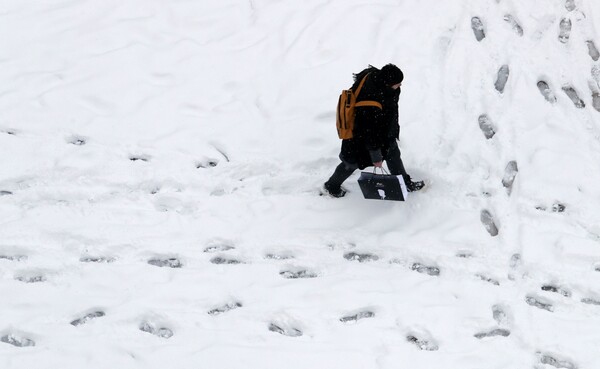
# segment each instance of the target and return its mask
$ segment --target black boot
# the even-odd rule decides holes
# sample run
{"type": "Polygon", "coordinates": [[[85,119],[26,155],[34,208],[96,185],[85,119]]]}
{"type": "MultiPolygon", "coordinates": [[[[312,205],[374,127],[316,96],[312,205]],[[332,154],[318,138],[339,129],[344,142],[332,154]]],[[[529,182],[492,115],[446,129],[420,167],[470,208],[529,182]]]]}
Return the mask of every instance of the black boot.
{"type": "Polygon", "coordinates": [[[346,190],[345,190],[340,186],[344,181],[350,177],[357,168],[357,165],[349,163],[342,161],[336,168],[332,175],[324,185],[324,193],[336,198],[342,197],[346,194],[346,190]]]}
{"type": "Polygon", "coordinates": [[[345,196],[346,192],[341,186],[333,186],[328,183],[330,182],[325,182],[323,188],[324,186],[324,193],[329,195],[335,198],[340,198],[345,196]]]}
{"type": "Polygon", "coordinates": [[[413,192],[421,190],[425,185],[423,181],[412,181],[411,177],[408,175],[403,175],[403,176],[407,189],[408,192],[413,192]]]}

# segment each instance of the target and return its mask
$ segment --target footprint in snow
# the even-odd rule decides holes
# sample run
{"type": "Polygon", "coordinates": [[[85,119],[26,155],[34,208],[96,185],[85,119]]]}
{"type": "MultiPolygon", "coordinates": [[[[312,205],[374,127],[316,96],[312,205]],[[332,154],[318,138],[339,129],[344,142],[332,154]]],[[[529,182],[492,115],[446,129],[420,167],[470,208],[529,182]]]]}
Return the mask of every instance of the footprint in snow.
{"type": "Polygon", "coordinates": [[[421,350],[426,351],[437,351],[439,348],[438,344],[433,341],[432,339],[428,338],[417,337],[417,336],[413,334],[409,334],[406,338],[408,342],[412,343],[421,350]]]}
{"type": "Polygon", "coordinates": [[[235,249],[235,247],[225,243],[222,244],[220,243],[218,244],[214,244],[209,246],[204,249],[204,252],[207,253],[223,252],[235,249]]]}
{"type": "Polygon", "coordinates": [[[35,346],[35,342],[31,339],[19,336],[19,335],[12,334],[8,334],[1,337],[0,338],[0,342],[3,342],[12,345],[16,347],[28,347],[35,346]]]}
{"type": "Polygon", "coordinates": [[[242,303],[235,301],[237,302],[234,302],[228,303],[222,306],[212,309],[208,312],[208,314],[213,316],[217,316],[235,309],[241,308],[243,306],[242,303]]]}
{"type": "Polygon", "coordinates": [[[347,242],[349,243],[331,243],[327,244],[327,249],[330,251],[335,251],[340,250],[345,251],[354,249],[357,247],[356,243],[352,242],[347,242]]]}
{"type": "Polygon", "coordinates": [[[0,254],[0,260],[16,261],[18,262],[27,260],[28,257],[25,255],[8,255],[0,254]]]}
{"type": "Polygon", "coordinates": [[[34,283],[45,282],[46,280],[45,276],[41,275],[23,275],[21,276],[16,276],[14,279],[24,283],[29,283],[27,284],[34,283]]]}
{"type": "Polygon", "coordinates": [[[564,204],[558,203],[556,203],[552,205],[551,211],[554,212],[561,213],[565,211],[566,207],[564,204]]]}
{"type": "Polygon", "coordinates": [[[177,268],[181,268],[183,265],[178,258],[154,258],[149,260],[148,259],[148,264],[155,266],[162,267],[177,268]]]}
{"type": "Polygon", "coordinates": [[[567,95],[573,103],[575,107],[581,109],[581,108],[585,108],[585,104],[580,98],[577,92],[572,86],[568,85],[567,85],[562,87],[562,89],[567,95]]]}
{"type": "Polygon", "coordinates": [[[211,259],[210,262],[214,264],[223,264],[230,265],[243,264],[245,263],[237,259],[231,257],[221,256],[216,256],[211,259]]]}
{"type": "Polygon", "coordinates": [[[418,263],[413,263],[411,266],[411,270],[415,271],[422,274],[426,274],[432,276],[439,276],[440,274],[440,270],[438,267],[434,266],[429,266],[416,262],[418,263]]]}
{"type": "Polygon", "coordinates": [[[598,61],[600,58],[600,53],[597,48],[593,40],[587,40],[586,43],[588,48],[588,52],[593,61],[598,61]]]}
{"type": "Polygon", "coordinates": [[[483,23],[479,17],[472,17],[471,22],[471,27],[473,31],[477,41],[480,42],[486,37],[483,23]]]}
{"type": "Polygon", "coordinates": [[[130,161],[141,161],[146,162],[150,161],[150,156],[146,155],[130,155],[129,158],[130,161]]]}
{"type": "Polygon", "coordinates": [[[510,161],[507,165],[505,169],[505,172],[504,176],[502,180],[502,185],[506,188],[508,195],[510,195],[512,191],[513,184],[518,172],[518,168],[517,163],[516,161],[510,161]]]}
{"type": "Polygon", "coordinates": [[[347,253],[343,256],[346,260],[353,261],[357,261],[361,263],[366,262],[376,261],[380,258],[378,256],[373,254],[367,253],[363,253],[349,252],[351,253],[347,253]]]}
{"type": "Polygon", "coordinates": [[[282,335],[290,337],[299,337],[303,335],[303,332],[299,329],[287,325],[276,323],[270,323],[269,327],[269,331],[281,334],[282,335]]]}
{"type": "Polygon", "coordinates": [[[76,326],[82,325],[85,324],[91,320],[101,317],[105,316],[105,313],[102,311],[97,311],[90,313],[80,318],[74,320],[70,322],[71,325],[76,326]]]}
{"type": "Polygon", "coordinates": [[[494,285],[498,286],[500,285],[499,281],[482,274],[476,274],[476,278],[477,277],[483,281],[487,282],[494,285]]]}
{"type": "Polygon", "coordinates": [[[511,14],[506,14],[504,17],[504,21],[508,23],[512,28],[515,33],[519,36],[523,36],[523,30],[521,26],[515,19],[511,14]]]}
{"type": "Polygon", "coordinates": [[[566,18],[564,18],[560,21],[559,28],[559,34],[558,38],[560,42],[566,44],[569,40],[572,27],[572,23],[570,19],[566,18]]]}
{"type": "Polygon", "coordinates": [[[497,77],[495,84],[495,89],[501,94],[503,94],[506,85],[509,77],[510,71],[509,67],[508,65],[504,65],[498,70],[497,77]]]}
{"type": "Polygon", "coordinates": [[[4,190],[0,190],[0,197],[5,196],[12,195],[14,194],[10,191],[4,190]]]}
{"type": "Polygon", "coordinates": [[[509,319],[508,314],[503,306],[499,305],[494,305],[492,308],[492,315],[494,320],[501,326],[505,326],[509,324],[509,319]]]}
{"type": "Polygon", "coordinates": [[[478,117],[479,126],[484,135],[486,139],[490,139],[493,138],[496,133],[493,124],[491,120],[487,114],[483,114],[478,117]]]}
{"type": "Polygon", "coordinates": [[[473,252],[468,250],[466,251],[458,251],[455,256],[459,258],[465,258],[463,259],[473,258],[474,256],[473,252]]]}
{"type": "Polygon", "coordinates": [[[1,130],[0,131],[1,132],[7,134],[7,135],[16,136],[17,133],[16,130],[10,129],[3,129],[1,130]]]}
{"type": "Polygon", "coordinates": [[[591,75],[592,77],[599,86],[600,86],[600,65],[594,65],[591,70],[591,75]]]}
{"type": "Polygon", "coordinates": [[[304,269],[298,269],[294,270],[290,270],[282,271],[279,273],[283,278],[290,279],[306,279],[317,278],[318,274],[312,271],[311,271],[304,269]]]}
{"type": "Polygon", "coordinates": [[[140,323],[139,329],[141,330],[141,331],[149,333],[154,335],[158,337],[167,339],[172,337],[174,334],[172,330],[168,328],[164,327],[162,327],[158,328],[155,324],[147,321],[140,323]]]}
{"type": "Polygon", "coordinates": [[[576,369],[578,367],[574,363],[568,360],[560,358],[555,354],[543,353],[538,353],[541,364],[544,364],[552,366],[556,368],[572,369],[576,369]]]}
{"type": "Polygon", "coordinates": [[[97,256],[86,256],[80,258],[80,262],[87,263],[112,263],[117,260],[113,257],[97,256]]]}
{"type": "Polygon", "coordinates": [[[600,112],[600,93],[598,92],[594,92],[592,95],[592,104],[593,108],[599,112],[600,112]]]}
{"type": "Polygon", "coordinates": [[[195,167],[198,169],[204,168],[203,169],[216,167],[218,164],[218,160],[214,159],[207,159],[200,161],[196,162],[195,167]]]}
{"type": "Polygon", "coordinates": [[[87,143],[87,139],[85,137],[74,135],[75,136],[71,136],[66,139],[67,143],[72,144],[77,146],[81,146],[86,144],[87,143]]]}
{"type": "MultiPolygon", "coordinates": [[[[511,270],[516,271],[522,266],[523,262],[522,263],[522,258],[520,254],[517,253],[512,255],[510,260],[509,261],[509,265],[511,269],[511,270]]],[[[512,280],[514,280],[514,276],[513,278],[509,278],[512,280]]],[[[508,276],[511,277],[511,275],[508,276]]]]}
{"type": "Polygon", "coordinates": [[[362,311],[355,314],[342,317],[340,320],[343,323],[355,323],[362,319],[375,317],[375,313],[371,311],[362,311]]]}
{"type": "Polygon", "coordinates": [[[556,213],[561,213],[565,211],[566,209],[566,205],[556,202],[558,203],[554,203],[549,209],[544,205],[540,205],[536,206],[536,209],[542,211],[550,211],[556,213]]]}
{"type": "Polygon", "coordinates": [[[294,259],[294,256],[290,254],[281,254],[269,253],[265,255],[264,258],[268,260],[287,260],[294,259]]]}
{"type": "Polygon", "coordinates": [[[485,210],[482,210],[480,215],[480,219],[482,223],[490,235],[493,237],[497,236],[499,233],[498,229],[494,221],[494,219],[490,212],[488,210],[484,209],[485,210]]]}
{"type": "Polygon", "coordinates": [[[565,297],[571,297],[571,293],[569,290],[553,285],[547,284],[549,285],[542,285],[541,290],[548,292],[556,293],[561,295],[565,297]]]}
{"type": "Polygon", "coordinates": [[[546,311],[553,312],[554,308],[552,304],[548,302],[537,297],[531,296],[526,296],[526,300],[525,298],[526,303],[530,305],[546,311]]]}
{"type": "Polygon", "coordinates": [[[498,336],[507,337],[509,336],[511,332],[509,330],[501,328],[497,328],[489,331],[477,333],[473,336],[479,339],[487,338],[490,337],[494,337],[498,336]]]}
{"type": "Polygon", "coordinates": [[[581,302],[585,304],[594,305],[600,306],[600,301],[599,299],[589,298],[584,298],[580,300],[582,301],[581,302]]]}
{"type": "Polygon", "coordinates": [[[543,95],[546,100],[552,104],[556,103],[557,99],[555,94],[554,93],[550,88],[547,82],[543,81],[538,81],[537,86],[541,94],[543,95]]]}
{"type": "Polygon", "coordinates": [[[575,0],[566,0],[565,5],[565,7],[569,12],[575,10],[576,8],[575,0]]]}

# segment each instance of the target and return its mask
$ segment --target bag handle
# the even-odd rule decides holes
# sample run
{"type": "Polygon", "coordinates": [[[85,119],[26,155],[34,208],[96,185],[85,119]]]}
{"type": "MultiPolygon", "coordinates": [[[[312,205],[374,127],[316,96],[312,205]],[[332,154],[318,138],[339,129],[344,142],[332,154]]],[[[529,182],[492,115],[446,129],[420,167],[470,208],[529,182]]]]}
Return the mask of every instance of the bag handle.
{"type": "MultiPolygon", "coordinates": [[[[383,166],[381,167],[380,168],[382,172],[382,174],[384,174],[389,175],[389,174],[386,169],[383,166]]],[[[378,167],[374,167],[373,172],[373,174],[377,174],[376,172],[377,168],[378,167]]]]}

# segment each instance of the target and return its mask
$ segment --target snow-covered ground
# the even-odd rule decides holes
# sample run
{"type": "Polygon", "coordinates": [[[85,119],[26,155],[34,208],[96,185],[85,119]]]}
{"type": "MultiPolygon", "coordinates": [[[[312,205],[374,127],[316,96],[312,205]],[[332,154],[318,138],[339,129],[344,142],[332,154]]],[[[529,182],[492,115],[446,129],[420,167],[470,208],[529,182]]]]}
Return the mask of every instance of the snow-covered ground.
{"type": "Polygon", "coordinates": [[[161,0],[0,0],[0,368],[400,368],[423,369],[600,368],[600,216],[600,64],[598,60],[600,4],[597,0],[449,0],[445,1],[271,0],[171,1],[161,0]],[[380,67],[392,61],[406,72],[400,106],[402,154],[411,176],[427,180],[428,188],[402,203],[363,200],[356,182],[358,172],[345,184],[350,192],[343,200],[318,196],[319,188],[339,162],[334,110],[340,90],[351,85],[351,74],[371,64],[380,67]]]}

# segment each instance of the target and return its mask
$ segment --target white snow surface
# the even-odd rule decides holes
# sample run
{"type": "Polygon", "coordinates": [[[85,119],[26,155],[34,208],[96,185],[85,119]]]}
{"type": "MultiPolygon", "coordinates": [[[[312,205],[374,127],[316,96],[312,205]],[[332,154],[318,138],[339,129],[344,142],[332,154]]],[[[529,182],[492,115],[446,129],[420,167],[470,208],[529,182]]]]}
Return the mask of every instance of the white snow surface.
{"type": "Polygon", "coordinates": [[[600,245],[600,113],[593,108],[592,94],[600,90],[600,63],[589,56],[586,40],[599,45],[600,1],[575,0],[573,11],[565,0],[375,0],[246,0],[195,1],[187,0],[0,0],[0,327],[0,368],[404,368],[419,369],[600,368],[600,245]],[[400,102],[401,152],[410,175],[427,182],[427,188],[402,202],[364,201],[357,184],[358,170],[345,184],[349,194],[341,199],[319,196],[319,189],[338,163],[339,142],[335,130],[335,106],[340,91],[352,84],[352,74],[371,64],[380,67],[392,61],[406,73],[400,102]],[[508,162],[517,162],[518,170],[510,194],[502,184],[508,162]],[[510,74],[503,94],[493,88],[500,66],[509,65],[510,74]],[[480,220],[482,210],[489,211],[500,233],[492,238],[480,220]],[[477,121],[487,113],[497,134],[486,140],[477,121]],[[558,99],[553,105],[545,100],[535,84],[544,79],[558,99]],[[486,37],[478,43],[470,26],[475,15],[482,20],[486,37]],[[561,18],[572,20],[568,43],[558,40],[561,18]],[[586,107],[577,109],[561,87],[574,87],[586,107]],[[503,18],[509,13],[524,28],[521,38],[503,18]],[[305,272],[314,278],[284,279],[285,272],[305,272]],[[501,328],[511,334],[480,338],[474,336],[501,328]],[[418,272],[418,265],[439,268],[439,276],[418,272]],[[370,261],[348,260],[350,253],[373,255],[370,261]],[[176,265],[159,267],[148,261],[171,258],[176,265]],[[240,262],[236,264],[214,264],[214,258],[240,262]],[[228,304],[233,310],[208,314],[228,304]],[[360,321],[342,319],[362,312],[360,321]],[[97,311],[79,324],[69,324],[97,311]]]}

